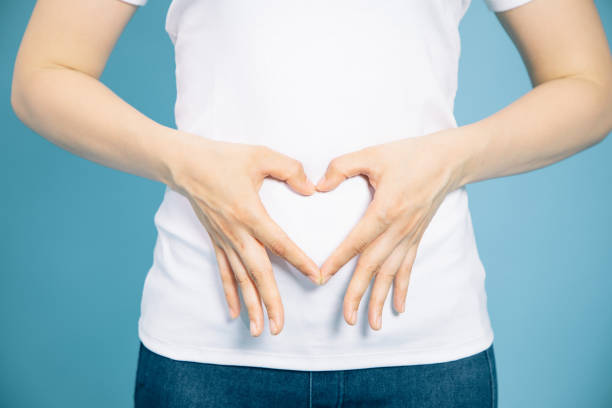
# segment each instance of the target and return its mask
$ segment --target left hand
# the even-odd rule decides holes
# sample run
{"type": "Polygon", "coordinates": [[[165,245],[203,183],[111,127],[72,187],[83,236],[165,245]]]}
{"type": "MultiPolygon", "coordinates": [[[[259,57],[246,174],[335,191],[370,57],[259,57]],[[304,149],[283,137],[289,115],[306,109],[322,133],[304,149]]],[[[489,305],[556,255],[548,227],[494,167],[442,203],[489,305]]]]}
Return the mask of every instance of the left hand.
{"type": "Polygon", "coordinates": [[[457,151],[451,143],[459,137],[454,128],[419,137],[409,138],[369,147],[339,156],[330,161],[326,172],[316,185],[317,191],[324,192],[332,190],[347,178],[361,174],[367,177],[376,192],[363,217],[351,231],[347,237],[326,260],[321,267],[323,283],[327,282],[340,268],[356,255],[361,254],[344,298],[344,318],[351,326],[356,323],[359,304],[373,276],[376,276],[371,294],[368,316],[371,328],[377,330],[381,329],[382,309],[392,281],[394,282],[394,307],[400,313],[404,311],[409,279],[420,241],[430,221],[447,194],[460,186],[460,169],[457,151]]]}

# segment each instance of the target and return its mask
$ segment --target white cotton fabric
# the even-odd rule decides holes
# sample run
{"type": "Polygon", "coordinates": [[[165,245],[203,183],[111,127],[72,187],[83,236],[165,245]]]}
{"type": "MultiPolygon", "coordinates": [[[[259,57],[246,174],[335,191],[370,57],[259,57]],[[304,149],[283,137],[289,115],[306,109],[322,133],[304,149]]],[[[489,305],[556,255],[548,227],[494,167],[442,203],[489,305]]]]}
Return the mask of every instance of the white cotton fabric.
{"type": "Polygon", "coordinates": [[[135,5],[140,6],[142,6],[146,4],[147,2],[147,0],[121,0],[121,1],[135,5]]]}
{"type": "Polygon", "coordinates": [[[522,5],[527,3],[532,0],[484,0],[489,10],[496,12],[500,12],[508,10],[522,5]]]}
{"type": "MultiPolygon", "coordinates": [[[[499,12],[508,10],[519,6],[527,3],[532,0],[484,0],[484,1],[488,8],[492,11],[499,12]]],[[[140,6],[147,4],[147,0],[122,0],[124,2],[140,6]]],[[[466,4],[466,8],[469,4],[470,0],[459,0],[466,4]]]]}
{"type": "MultiPolygon", "coordinates": [[[[467,0],[173,0],[168,10],[165,27],[175,47],[177,95],[175,113],[177,128],[211,139],[265,145],[301,161],[310,180],[317,181],[333,157],[368,146],[421,135],[457,126],[453,113],[460,49],[458,26],[471,1],[467,0]]],[[[271,336],[266,315],[264,332],[258,337],[250,336],[247,309],[243,302],[240,317],[231,321],[211,240],[185,197],[168,187],[154,219],[158,234],[151,267],[145,280],[138,329],[140,341],[154,352],[176,360],[300,370],[335,370],[444,362],[472,355],[489,347],[493,340],[485,290],[485,272],[477,251],[465,187],[447,195],[425,232],[412,270],[404,314],[394,312],[391,289],[384,304],[381,331],[371,330],[367,314],[371,285],[362,299],[356,327],[343,321],[342,301],[358,257],[347,263],[325,286],[317,286],[288,263],[270,253],[285,312],[285,327],[279,335],[271,336]]],[[[345,180],[335,191],[306,197],[292,191],[287,185],[270,178],[265,179],[259,194],[269,214],[319,266],[363,215],[373,195],[364,177],[345,180]]],[[[496,11],[523,4],[525,0],[489,0],[487,6],[496,11]]]]}

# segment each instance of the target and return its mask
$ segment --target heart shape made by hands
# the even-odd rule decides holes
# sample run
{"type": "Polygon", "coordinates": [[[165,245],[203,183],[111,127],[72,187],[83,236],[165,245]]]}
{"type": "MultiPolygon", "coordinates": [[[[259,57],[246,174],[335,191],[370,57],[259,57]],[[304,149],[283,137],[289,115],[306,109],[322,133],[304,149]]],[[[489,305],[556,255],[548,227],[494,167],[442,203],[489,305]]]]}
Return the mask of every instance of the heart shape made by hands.
{"type": "MultiPolygon", "coordinates": [[[[259,191],[260,198],[269,215],[287,234],[317,265],[321,266],[328,256],[337,248],[363,216],[373,197],[373,190],[365,176],[355,176],[345,180],[333,190],[326,192],[316,192],[309,196],[303,195],[294,191],[285,182],[270,178],[265,178],[259,191]]],[[[294,272],[300,274],[293,266],[286,263],[294,272]]]]}

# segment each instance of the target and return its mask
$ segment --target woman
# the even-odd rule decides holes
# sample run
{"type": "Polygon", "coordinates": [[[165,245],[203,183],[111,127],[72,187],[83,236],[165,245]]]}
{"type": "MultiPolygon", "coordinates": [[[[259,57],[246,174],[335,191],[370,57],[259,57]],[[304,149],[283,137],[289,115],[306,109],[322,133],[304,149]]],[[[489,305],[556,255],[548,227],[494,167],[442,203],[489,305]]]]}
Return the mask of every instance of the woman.
{"type": "Polygon", "coordinates": [[[19,118],[50,141],[80,156],[120,170],[162,182],[168,187],[154,220],[158,231],[153,263],[145,281],[139,324],[140,350],[134,398],[138,407],[342,406],[489,407],[498,404],[492,332],[486,306],[485,275],[475,244],[465,186],[472,182],[529,171],[554,163],[601,141],[612,128],[612,57],[595,7],[587,0],[485,0],[519,49],[535,88],[508,106],[483,120],[459,127],[452,116],[460,48],[458,26],[470,0],[312,0],[173,0],[169,7],[165,27],[176,49],[176,130],[157,123],[132,108],[98,80],[116,40],[142,0],[38,0],[23,38],[15,65],[11,103],[19,118]]]}

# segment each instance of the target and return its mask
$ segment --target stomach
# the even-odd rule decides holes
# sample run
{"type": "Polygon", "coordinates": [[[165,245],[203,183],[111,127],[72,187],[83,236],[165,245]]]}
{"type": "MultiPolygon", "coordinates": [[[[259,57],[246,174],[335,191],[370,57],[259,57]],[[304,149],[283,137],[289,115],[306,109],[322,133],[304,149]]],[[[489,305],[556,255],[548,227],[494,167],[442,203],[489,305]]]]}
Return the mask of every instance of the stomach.
{"type": "MultiPolygon", "coordinates": [[[[411,14],[410,2],[395,2],[406,10],[405,15],[380,10],[380,14],[363,13],[353,7],[348,15],[338,7],[339,16],[313,14],[305,20],[301,11],[275,1],[275,8],[263,8],[247,2],[189,2],[198,12],[185,14],[175,37],[177,96],[175,111],[177,128],[211,139],[265,145],[302,162],[307,176],[315,183],[334,157],[369,146],[420,135],[455,126],[452,97],[456,76],[456,56],[433,64],[429,40],[421,35],[418,15],[411,14]],[[277,7],[282,7],[287,18],[276,19],[277,7]],[[259,13],[255,19],[248,11],[259,13]]],[[[154,261],[145,282],[141,311],[141,328],[165,342],[187,350],[210,350],[204,361],[214,361],[215,350],[229,350],[242,357],[244,350],[300,358],[348,355],[389,350],[414,354],[405,361],[418,361],[419,350],[458,346],[490,332],[484,290],[484,271],[477,254],[465,188],[449,192],[432,219],[419,245],[406,300],[406,313],[399,315],[391,309],[392,293],[385,298],[382,331],[368,330],[367,305],[369,290],[364,294],[355,328],[343,322],[342,301],[358,257],[345,264],[325,286],[317,286],[287,262],[268,251],[285,311],[285,327],[279,336],[250,337],[246,307],[242,304],[240,319],[230,320],[211,239],[185,197],[168,187],[154,219],[158,234],[154,255],[154,261]]],[[[329,192],[303,196],[281,181],[266,177],[258,193],[269,216],[320,266],[362,218],[375,193],[364,176],[351,177],[329,192]]]]}
{"type": "MultiPolygon", "coordinates": [[[[249,333],[249,319],[246,307],[242,299],[240,318],[230,319],[213,247],[209,236],[185,197],[167,187],[163,200],[155,216],[158,235],[154,252],[154,261],[145,281],[141,307],[141,325],[151,335],[169,344],[190,349],[246,350],[306,357],[392,350],[405,352],[446,347],[471,341],[489,330],[484,283],[485,274],[477,252],[464,187],[449,193],[432,219],[420,243],[410,279],[405,313],[397,315],[392,306],[392,288],[384,301],[382,330],[374,331],[369,327],[368,316],[369,284],[359,307],[357,327],[353,327],[344,322],[342,310],[343,299],[357,262],[358,256],[350,260],[323,286],[316,285],[285,260],[268,251],[285,313],[285,325],[280,336],[268,336],[267,315],[264,307],[265,330],[263,336],[252,338],[249,333]]],[[[372,197],[366,180],[353,177],[335,192],[305,197],[293,192],[283,183],[272,180],[263,184],[260,195],[269,214],[319,266],[360,219],[372,197]]]]}

